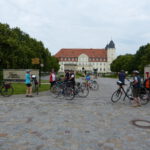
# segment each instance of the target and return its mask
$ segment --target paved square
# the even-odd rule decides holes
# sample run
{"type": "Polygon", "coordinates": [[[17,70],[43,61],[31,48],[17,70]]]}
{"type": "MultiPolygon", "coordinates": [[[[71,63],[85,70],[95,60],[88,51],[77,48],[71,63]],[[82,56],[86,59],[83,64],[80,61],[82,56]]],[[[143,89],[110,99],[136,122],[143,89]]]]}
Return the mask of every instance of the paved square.
{"type": "Polygon", "coordinates": [[[144,129],[133,126],[130,121],[134,119],[142,119],[150,121],[150,104],[137,108],[132,107],[128,100],[124,102],[120,101],[114,104],[111,101],[111,95],[116,88],[116,79],[110,79],[102,78],[97,80],[100,86],[99,91],[91,91],[88,97],[84,99],[76,98],[72,101],[68,101],[63,99],[53,99],[48,92],[41,93],[38,97],[27,98],[23,95],[8,97],[10,98],[5,98],[0,96],[0,150],[150,150],[150,129],[144,129]]]}

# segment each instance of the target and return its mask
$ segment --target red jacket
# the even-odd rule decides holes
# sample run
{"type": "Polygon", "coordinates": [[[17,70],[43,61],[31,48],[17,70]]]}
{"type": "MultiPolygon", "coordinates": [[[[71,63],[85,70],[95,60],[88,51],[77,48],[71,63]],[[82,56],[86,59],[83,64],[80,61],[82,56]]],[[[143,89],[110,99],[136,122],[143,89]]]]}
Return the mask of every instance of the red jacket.
{"type": "MultiPolygon", "coordinates": [[[[51,73],[50,76],[49,80],[50,82],[54,82],[56,80],[54,80],[52,75],[56,75],[53,73],[51,73]]],[[[56,77],[55,76],[55,78],[56,78],[56,77]]]]}

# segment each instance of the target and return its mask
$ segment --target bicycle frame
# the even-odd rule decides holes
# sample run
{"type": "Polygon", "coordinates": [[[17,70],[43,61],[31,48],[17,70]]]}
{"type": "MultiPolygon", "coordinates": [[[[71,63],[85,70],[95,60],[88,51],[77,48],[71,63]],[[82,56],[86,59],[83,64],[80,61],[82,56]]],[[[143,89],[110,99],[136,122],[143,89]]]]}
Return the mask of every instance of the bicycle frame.
{"type": "Polygon", "coordinates": [[[128,94],[128,90],[130,87],[125,91],[123,87],[121,87],[121,88],[125,95],[123,99],[123,102],[127,96],[128,99],[131,99],[129,95],[128,94]]]}
{"type": "Polygon", "coordinates": [[[123,85],[119,85],[119,87],[118,91],[119,89],[123,91],[125,95],[123,99],[123,101],[124,101],[126,97],[131,100],[131,98],[128,94],[128,92],[131,90],[132,86],[130,82],[130,86],[125,90],[123,87],[123,85]]]}

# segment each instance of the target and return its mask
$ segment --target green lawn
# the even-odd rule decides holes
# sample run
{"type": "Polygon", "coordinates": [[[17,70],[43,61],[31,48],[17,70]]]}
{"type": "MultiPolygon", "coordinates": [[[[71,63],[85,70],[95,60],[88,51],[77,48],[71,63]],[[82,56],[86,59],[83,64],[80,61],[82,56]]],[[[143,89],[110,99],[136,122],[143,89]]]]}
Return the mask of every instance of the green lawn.
{"type": "MultiPolygon", "coordinates": [[[[23,83],[12,83],[12,85],[14,89],[14,95],[19,94],[25,94],[26,92],[26,85],[23,83]]],[[[41,86],[39,88],[39,92],[46,91],[48,91],[50,87],[50,85],[48,84],[41,84],[41,86]]]]}
{"type": "Polygon", "coordinates": [[[41,83],[49,83],[49,80],[41,80],[41,83]]]}

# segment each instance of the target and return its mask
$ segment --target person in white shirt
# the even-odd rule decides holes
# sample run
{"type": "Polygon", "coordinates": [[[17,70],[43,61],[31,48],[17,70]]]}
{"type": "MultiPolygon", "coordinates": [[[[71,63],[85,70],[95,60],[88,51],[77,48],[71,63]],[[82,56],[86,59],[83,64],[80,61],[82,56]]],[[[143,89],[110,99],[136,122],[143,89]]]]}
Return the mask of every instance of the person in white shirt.
{"type": "Polygon", "coordinates": [[[51,87],[53,87],[54,83],[55,85],[56,79],[56,75],[54,71],[54,69],[52,69],[52,72],[50,74],[50,80],[49,80],[51,84],[51,87]]]}

